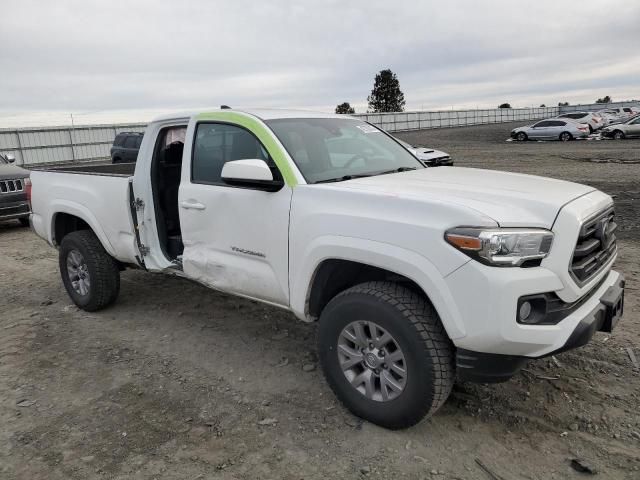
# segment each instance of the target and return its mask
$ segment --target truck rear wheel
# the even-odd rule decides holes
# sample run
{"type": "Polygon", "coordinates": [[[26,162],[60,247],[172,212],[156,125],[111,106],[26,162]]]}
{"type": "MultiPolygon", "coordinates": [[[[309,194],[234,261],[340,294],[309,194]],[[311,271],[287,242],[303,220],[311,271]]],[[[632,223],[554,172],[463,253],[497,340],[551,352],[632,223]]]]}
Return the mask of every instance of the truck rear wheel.
{"type": "Polygon", "coordinates": [[[336,395],[354,414],[381,426],[394,429],[410,427],[438,410],[450,395],[455,375],[453,347],[434,309],[427,300],[399,284],[388,282],[369,282],[352,287],[339,294],[330,301],[321,314],[318,335],[319,358],[328,383],[336,395]]]}
{"type": "Polygon", "coordinates": [[[115,260],[107,253],[94,233],[88,230],[83,230],[70,233],[63,238],[59,252],[59,266],[63,283],[70,297],[78,307],[86,311],[95,311],[103,309],[115,301],[119,293],[120,281],[119,269],[115,260]]]}

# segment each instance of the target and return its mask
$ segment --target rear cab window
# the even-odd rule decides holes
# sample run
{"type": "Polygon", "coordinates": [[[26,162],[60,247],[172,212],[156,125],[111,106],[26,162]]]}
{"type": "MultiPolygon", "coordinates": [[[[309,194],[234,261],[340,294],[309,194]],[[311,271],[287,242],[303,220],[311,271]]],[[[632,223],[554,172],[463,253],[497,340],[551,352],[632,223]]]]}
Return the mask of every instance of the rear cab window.
{"type": "Polygon", "coordinates": [[[127,136],[125,141],[124,144],[124,148],[138,148],[136,147],[137,143],[137,137],[135,136],[127,136]]]}

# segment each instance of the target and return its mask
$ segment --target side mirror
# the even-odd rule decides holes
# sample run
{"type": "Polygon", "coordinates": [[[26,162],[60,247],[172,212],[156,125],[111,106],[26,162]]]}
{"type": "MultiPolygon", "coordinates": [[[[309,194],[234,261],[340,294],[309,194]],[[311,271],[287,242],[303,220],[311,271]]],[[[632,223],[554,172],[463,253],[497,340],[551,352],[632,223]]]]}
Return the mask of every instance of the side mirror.
{"type": "Polygon", "coordinates": [[[16,160],[14,155],[12,154],[6,154],[6,158],[9,163],[15,163],[16,160]]]}
{"type": "Polygon", "coordinates": [[[226,183],[233,186],[248,188],[252,188],[272,192],[280,190],[284,185],[283,180],[275,180],[271,170],[265,161],[260,159],[249,159],[245,160],[238,160],[226,162],[223,167],[221,174],[222,180],[226,183]]]}

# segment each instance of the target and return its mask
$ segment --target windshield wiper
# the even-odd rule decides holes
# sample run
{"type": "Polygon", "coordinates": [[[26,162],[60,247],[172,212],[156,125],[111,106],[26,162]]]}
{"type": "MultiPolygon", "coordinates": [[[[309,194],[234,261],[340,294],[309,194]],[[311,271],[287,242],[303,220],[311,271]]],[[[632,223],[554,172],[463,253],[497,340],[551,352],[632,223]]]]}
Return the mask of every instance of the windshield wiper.
{"type": "Polygon", "coordinates": [[[400,167],[395,169],[384,171],[378,172],[372,175],[381,175],[388,174],[397,173],[415,170],[418,168],[416,167],[400,167]]]}
{"type": "Polygon", "coordinates": [[[377,172],[366,174],[361,174],[347,175],[340,177],[322,180],[312,182],[316,184],[321,183],[328,183],[345,181],[354,179],[374,176],[394,173],[398,173],[408,171],[416,170],[416,167],[400,167],[395,169],[377,172]]]}
{"type": "Polygon", "coordinates": [[[374,174],[376,173],[372,174],[365,174],[347,175],[340,177],[321,180],[312,182],[316,184],[321,183],[328,183],[345,181],[354,179],[359,178],[369,177],[377,174],[374,174]]]}

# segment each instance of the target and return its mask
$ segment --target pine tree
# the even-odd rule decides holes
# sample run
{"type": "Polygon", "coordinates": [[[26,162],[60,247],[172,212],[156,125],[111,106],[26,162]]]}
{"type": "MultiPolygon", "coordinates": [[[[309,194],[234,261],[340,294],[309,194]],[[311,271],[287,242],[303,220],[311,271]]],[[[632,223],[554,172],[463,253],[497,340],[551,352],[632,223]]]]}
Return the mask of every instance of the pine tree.
{"type": "Polygon", "coordinates": [[[351,106],[349,102],[344,102],[344,103],[337,105],[335,109],[335,113],[338,114],[355,114],[355,109],[351,106]]]}
{"type": "Polygon", "coordinates": [[[404,111],[405,101],[403,92],[401,91],[399,81],[396,75],[389,69],[385,69],[380,71],[375,77],[373,89],[367,99],[370,111],[375,113],[386,112],[400,112],[404,111]]]}

